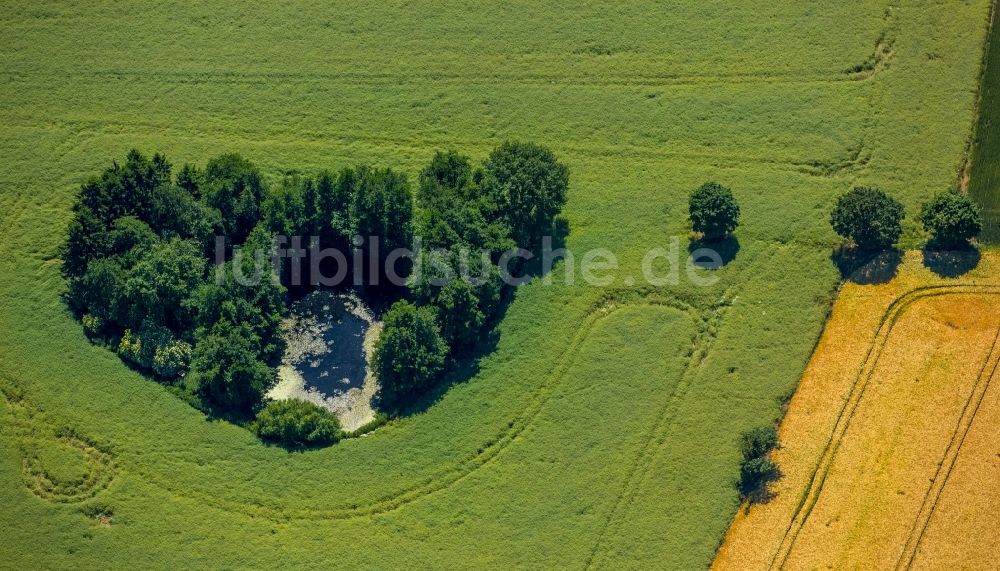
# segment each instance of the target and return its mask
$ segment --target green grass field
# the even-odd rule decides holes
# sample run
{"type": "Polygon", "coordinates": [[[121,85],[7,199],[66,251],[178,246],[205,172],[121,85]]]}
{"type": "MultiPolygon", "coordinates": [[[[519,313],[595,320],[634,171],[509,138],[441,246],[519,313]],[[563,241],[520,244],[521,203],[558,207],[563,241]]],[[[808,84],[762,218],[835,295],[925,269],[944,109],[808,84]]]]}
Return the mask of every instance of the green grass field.
{"type": "Polygon", "coordinates": [[[878,184],[908,206],[906,246],[921,241],[915,220],[919,203],[956,182],[969,132],[987,23],[988,1],[740,2],[676,0],[665,3],[517,2],[488,7],[472,2],[339,2],[296,6],[161,4],[144,9],[107,2],[42,6],[3,2],[0,40],[0,388],[0,561],[12,567],[511,567],[618,567],[699,568],[709,564],[737,506],[738,434],[777,417],[780,398],[794,388],[818,337],[840,276],[829,258],[835,239],[826,218],[837,195],[855,184],[878,184]],[[555,281],[522,286],[499,328],[498,346],[467,381],[456,384],[426,411],[327,449],[295,454],[263,445],[249,431],[207,418],[87,339],[59,298],[64,286],[57,257],[75,188],[88,176],[132,148],[164,152],[177,165],[236,150],[260,165],[275,180],[285,168],[311,172],[364,161],[402,169],[413,177],[438,148],[455,148],[479,160],[507,137],[547,144],[571,169],[569,249],[610,248],[621,260],[615,284],[604,288],[555,281]],[[648,249],[685,236],[686,193],[709,179],[732,187],[744,210],[738,252],[711,288],[682,285],[646,290],[626,285],[648,249]]]}
{"type": "Polygon", "coordinates": [[[997,168],[1000,163],[1000,84],[1000,35],[994,27],[989,32],[987,45],[985,49],[979,104],[979,115],[976,126],[971,155],[968,192],[974,197],[983,209],[984,219],[984,230],[980,241],[993,244],[1000,243],[1000,173],[997,168]]]}

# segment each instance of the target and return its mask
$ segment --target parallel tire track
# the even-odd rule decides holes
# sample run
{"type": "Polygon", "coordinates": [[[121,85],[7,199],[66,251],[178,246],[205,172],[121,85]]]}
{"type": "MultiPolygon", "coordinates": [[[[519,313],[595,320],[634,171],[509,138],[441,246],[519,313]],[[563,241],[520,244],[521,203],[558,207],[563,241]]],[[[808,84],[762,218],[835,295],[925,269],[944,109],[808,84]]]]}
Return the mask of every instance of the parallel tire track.
{"type": "Polygon", "coordinates": [[[824,447],[823,451],[809,478],[805,489],[769,565],[770,569],[783,569],[799,535],[821,495],[827,477],[842,440],[863,397],[895,325],[912,304],[925,298],[957,294],[969,294],[1000,295],[1000,285],[949,285],[944,286],[927,286],[914,289],[893,301],[880,319],[879,326],[866,354],[861,369],[852,384],[848,397],[838,414],[837,419],[824,447]]]}

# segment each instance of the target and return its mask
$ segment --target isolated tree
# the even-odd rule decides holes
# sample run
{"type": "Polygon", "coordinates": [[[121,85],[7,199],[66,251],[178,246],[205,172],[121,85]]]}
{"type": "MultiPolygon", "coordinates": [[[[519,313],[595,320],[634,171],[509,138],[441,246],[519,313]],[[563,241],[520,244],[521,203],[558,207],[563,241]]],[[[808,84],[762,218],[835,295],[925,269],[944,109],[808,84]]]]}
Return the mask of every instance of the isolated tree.
{"type": "Polygon", "coordinates": [[[552,230],[553,220],[565,203],[568,186],[569,173],[567,167],[557,161],[554,155],[548,148],[530,143],[506,142],[494,150],[484,163],[481,186],[481,192],[492,204],[495,215],[506,221],[510,229],[510,235],[518,246],[529,248],[535,245],[552,230]]]}
{"type": "Polygon", "coordinates": [[[764,456],[777,446],[778,442],[778,437],[776,429],[772,426],[765,426],[752,429],[741,434],[740,443],[740,450],[744,457],[748,459],[764,456]]]}
{"type": "Polygon", "coordinates": [[[689,198],[689,217],[694,231],[702,234],[707,241],[715,241],[720,240],[735,230],[739,223],[740,209],[731,190],[717,183],[709,182],[692,192],[689,198]]]}
{"type": "Polygon", "coordinates": [[[443,370],[448,349],[435,318],[435,311],[429,307],[418,307],[406,301],[397,301],[385,315],[383,331],[376,344],[373,357],[373,366],[381,386],[381,398],[389,405],[400,404],[400,398],[416,393],[428,387],[443,370]]]}
{"type": "Polygon", "coordinates": [[[977,236],[982,231],[982,215],[980,209],[966,194],[956,191],[948,191],[938,195],[932,200],[924,205],[921,211],[920,218],[923,227],[931,233],[934,244],[949,248],[956,248],[967,244],[969,240],[977,236]]]}
{"type": "Polygon", "coordinates": [[[263,441],[275,443],[288,448],[301,448],[326,446],[337,442],[342,436],[341,427],[335,414],[311,402],[297,399],[270,401],[259,413],[251,428],[263,441]]]}
{"type": "Polygon", "coordinates": [[[742,495],[751,501],[766,491],[767,483],[779,476],[778,467],[768,456],[772,450],[778,446],[778,438],[776,430],[771,426],[752,429],[743,433],[740,439],[740,448],[743,458],[740,465],[740,477],[737,487],[742,495]]]}
{"type": "Polygon", "coordinates": [[[831,225],[839,235],[852,241],[862,250],[879,250],[892,247],[898,240],[902,232],[901,223],[905,216],[903,205],[879,189],[868,187],[856,187],[840,197],[831,214],[831,225]]]}

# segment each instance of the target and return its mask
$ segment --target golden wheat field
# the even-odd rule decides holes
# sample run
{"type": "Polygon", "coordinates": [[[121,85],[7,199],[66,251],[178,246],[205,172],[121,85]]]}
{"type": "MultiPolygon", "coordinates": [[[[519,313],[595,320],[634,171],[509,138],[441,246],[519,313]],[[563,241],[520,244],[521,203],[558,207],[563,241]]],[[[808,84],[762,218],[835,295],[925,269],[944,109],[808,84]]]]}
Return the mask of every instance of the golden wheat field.
{"type": "Polygon", "coordinates": [[[1000,504],[994,492],[1000,480],[1000,444],[995,437],[1000,426],[1000,381],[996,380],[1000,347],[1000,259],[994,251],[984,253],[975,270],[956,280],[939,277],[926,268],[922,252],[907,253],[891,281],[876,285],[846,284],[840,293],[832,315],[780,428],[780,448],[772,454],[783,476],[772,485],[770,501],[739,512],[714,563],[714,569],[989,568],[1000,558],[995,522],[1000,504]]]}

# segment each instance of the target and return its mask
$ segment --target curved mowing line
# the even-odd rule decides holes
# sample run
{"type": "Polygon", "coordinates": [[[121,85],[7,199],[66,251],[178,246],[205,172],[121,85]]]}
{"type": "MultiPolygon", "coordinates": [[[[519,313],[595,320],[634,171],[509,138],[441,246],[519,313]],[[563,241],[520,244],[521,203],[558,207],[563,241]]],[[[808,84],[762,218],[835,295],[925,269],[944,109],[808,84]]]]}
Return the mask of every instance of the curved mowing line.
{"type": "Polygon", "coordinates": [[[913,564],[921,542],[937,507],[938,502],[949,479],[968,434],[1000,363],[1000,329],[998,329],[990,352],[981,370],[978,380],[964,406],[959,422],[946,450],[945,456],[935,473],[932,485],[928,489],[921,504],[921,508],[908,536],[896,565],[896,569],[909,569],[913,564]]]}
{"type": "MultiPolygon", "coordinates": [[[[690,385],[689,374],[707,357],[707,353],[715,339],[715,335],[705,335],[704,340],[691,356],[687,364],[680,374],[681,378],[663,405],[637,454],[624,485],[617,498],[614,506],[609,513],[585,562],[585,568],[592,569],[596,564],[608,532],[615,525],[619,525],[621,521],[634,501],[642,482],[652,467],[655,451],[663,442],[671,426],[678,407],[678,401],[684,397],[690,385]]],[[[714,317],[720,321],[735,299],[735,292],[731,290],[725,293],[716,308],[714,317]]]]}
{"type": "Polygon", "coordinates": [[[344,519],[380,514],[392,511],[413,501],[449,487],[493,460],[521,434],[540,412],[571,366],[580,347],[585,342],[596,323],[623,308],[633,306],[660,306],[673,308],[687,314],[698,327],[699,316],[696,309],[688,303],[674,298],[655,297],[663,294],[651,293],[645,297],[624,302],[609,301],[599,306],[587,316],[577,333],[520,416],[511,422],[497,436],[483,444],[475,453],[451,467],[432,476],[417,484],[367,504],[354,504],[331,509],[297,509],[258,503],[246,503],[183,489],[153,472],[137,469],[138,474],[151,483],[171,493],[230,512],[243,513],[280,521],[291,519],[321,520],[344,519]]]}
{"type": "Polygon", "coordinates": [[[117,474],[114,458],[110,451],[71,429],[56,423],[35,407],[9,393],[4,385],[0,383],[0,406],[6,406],[12,418],[2,431],[10,436],[12,447],[17,450],[21,458],[21,470],[24,484],[33,494],[44,500],[60,503],[70,503],[79,502],[94,496],[108,487],[117,474]],[[54,480],[37,454],[36,446],[44,443],[76,449],[84,456],[88,472],[81,481],[69,484],[54,480]]]}
{"type": "Polygon", "coordinates": [[[879,326],[866,354],[862,367],[854,381],[847,399],[842,407],[819,460],[813,470],[799,503],[796,507],[769,566],[771,569],[784,567],[801,530],[804,526],[820,496],[835,455],[868,385],[891,333],[899,319],[912,304],[923,298],[966,293],[994,295],[1000,294],[1000,285],[948,285],[944,286],[926,286],[914,289],[895,299],[882,316],[879,326]]]}

